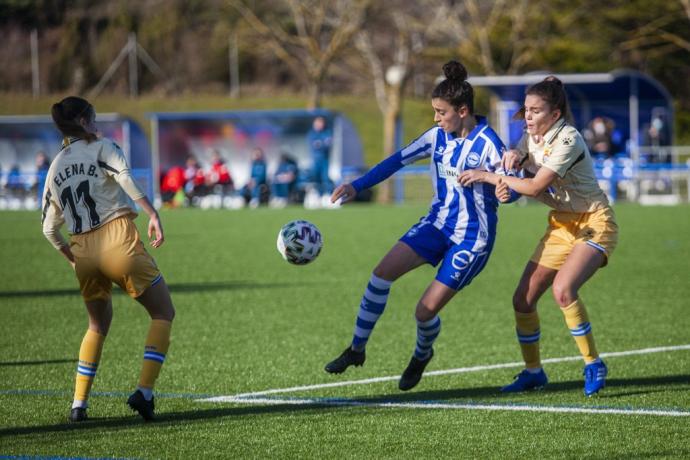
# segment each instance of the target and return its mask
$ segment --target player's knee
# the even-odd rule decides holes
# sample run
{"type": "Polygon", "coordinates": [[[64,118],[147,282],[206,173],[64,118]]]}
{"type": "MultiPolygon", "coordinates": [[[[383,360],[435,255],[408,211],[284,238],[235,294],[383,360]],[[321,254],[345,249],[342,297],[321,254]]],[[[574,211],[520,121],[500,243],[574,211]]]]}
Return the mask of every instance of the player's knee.
{"type": "Polygon", "coordinates": [[[522,312],[525,313],[531,311],[531,307],[527,299],[526,291],[521,289],[517,289],[513,295],[512,301],[514,310],[518,312],[522,312]]]}
{"type": "Polygon", "coordinates": [[[415,312],[415,317],[417,321],[424,322],[428,321],[434,317],[437,313],[437,309],[430,305],[428,305],[420,301],[417,305],[415,312]]]}
{"type": "Polygon", "coordinates": [[[395,281],[396,278],[392,272],[386,268],[383,264],[378,264],[375,268],[372,273],[378,278],[388,281],[395,281]]]}
{"type": "Polygon", "coordinates": [[[566,307],[574,302],[577,298],[577,292],[571,284],[569,283],[560,282],[559,280],[554,280],[552,288],[553,295],[555,300],[558,305],[562,308],[566,307]]]}

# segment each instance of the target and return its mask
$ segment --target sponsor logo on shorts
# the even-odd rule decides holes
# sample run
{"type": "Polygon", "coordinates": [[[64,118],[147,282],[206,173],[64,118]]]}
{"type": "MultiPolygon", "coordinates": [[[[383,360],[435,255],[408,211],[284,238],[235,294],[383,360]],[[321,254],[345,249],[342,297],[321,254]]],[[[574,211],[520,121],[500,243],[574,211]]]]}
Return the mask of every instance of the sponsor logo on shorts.
{"type": "Polygon", "coordinates": [[[457,270],[461,271],[468,267],[472,263],[476,256],[472,252],[465,250],[461,250],[454,255],[451,262],[452,266],[457,270]]]}

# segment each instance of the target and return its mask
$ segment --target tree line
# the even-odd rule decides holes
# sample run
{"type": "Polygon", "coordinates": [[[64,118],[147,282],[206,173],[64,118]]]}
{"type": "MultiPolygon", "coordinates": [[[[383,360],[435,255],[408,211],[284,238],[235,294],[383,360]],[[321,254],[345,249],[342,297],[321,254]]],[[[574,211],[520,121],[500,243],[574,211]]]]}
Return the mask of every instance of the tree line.
{"type": "Polygon", "coordinates": [[[659,79],[677,100],[679,113],[690,111],[690,0],[649,1],[645,0],[439,0],[328,0],[108,0],[100,2],[85,0],[0,0],[0,28],[5,43],[0,49],[0,92],[32,92],[31,33],[37,38],[38,86],[41,92],[88,94],[91,90],[130,93],[131,77],[125,58],[119,67],[112,66],[133,35],[136,39],[140,55],[154,62],[137,59],[137,92],[167,95],[188,92],[226,92],[236,78],[242,93],[271,94],[278,89],[305,93],[310,107],[319,107],[323,93],[373,94],[384,117],[387,143],[392,143],[392,135],[404,95],[426,96],[440,73],[441,64],[452,57],[461,60],[473,75],[519,74],[537,70],[560,72],[603,72],[623,67],[643,71],[659,79]]]}

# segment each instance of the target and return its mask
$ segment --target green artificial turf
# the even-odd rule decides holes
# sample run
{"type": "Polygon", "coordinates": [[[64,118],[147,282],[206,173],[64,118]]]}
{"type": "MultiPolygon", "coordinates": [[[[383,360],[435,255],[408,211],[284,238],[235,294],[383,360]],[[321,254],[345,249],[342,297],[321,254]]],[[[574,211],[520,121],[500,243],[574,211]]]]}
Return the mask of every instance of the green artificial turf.
{"type": "MultiPolygon", "coordinates": [[[[125,400],[137,382],[148,318],[142,307],[115,289],[113,323],[104,349],[89,408],[90,421],[78,425],[68,424],[78,349],[88,321],[69,264],[42,238],[38,212],[0,212],[0,456],[116,457],[121,458],[583,458],[687,458],[690,454],[690,349],[607,357],[610,372],[607,387],[595,398],[582,395],[582,364],[578,359],[545,365],[551,381],[544,391],[517,395],[500,395],[497,388],[511,381],[519,366],[425,376],[417,388],[402,394],[393,380],[306,389],[265,395],[272,401],[208,403],[200,398],[399,375],[409,360],[415,341],[414,306],[436,271],[427,265],[401,278],[393,286],[387,309],[369,341],[366,363],[339,376],[326,375],[322,367],[348,345],[360,299],[372,268],[395,242],[426,210],[424,206],[352,205],[339,210],[267,209],[230,211],[183,209],[162,212],[167,243],[152,252],[170,287],[177,312],[170,350],[156,387],[158,422],[144,424],[126,408],[125,400]],[[314,264],[293,267],[281,259],[274,245],[279,228],[287,221],[300,218],[314,222],[323,233],[324,249],[314,264]],[[627,411],[621,414],[548,412],[552,410],[606,408],[627,411]]],[[[690,207],[649,207],[616,205],[621,241],[607,268],[599,271],[580,292],[589,312],[598,348],[605,353],[690,344],[690,207]]],[[[441,312],[443,324],[428,371],[520,362],[511,304],[512,291],[546,224],[546,207],[509,205],[500,209],[499,233],[493,255],[483,272],[441,312]]],[[[578,351],[549,292],[540,302],[542,358],[576,357],[578,351]]]]}

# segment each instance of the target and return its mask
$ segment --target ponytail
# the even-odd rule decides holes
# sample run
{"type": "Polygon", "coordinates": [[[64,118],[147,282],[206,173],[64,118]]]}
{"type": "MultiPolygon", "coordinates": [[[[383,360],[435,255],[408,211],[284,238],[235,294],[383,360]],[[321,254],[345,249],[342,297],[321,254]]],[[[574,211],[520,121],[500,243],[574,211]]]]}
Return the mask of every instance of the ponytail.
{"type": "Polygon", "coordinates": [[[56,126],[64,137],[76,137],[91,142],[96,140],[97,136],[93,133],[87,132],[83,127],[80,122],[82,118],[92,119],[96,115],[93,107],[89,102],[80,97],[70,96],[54,104],[51,109],[51,115],[56,126]]]}

